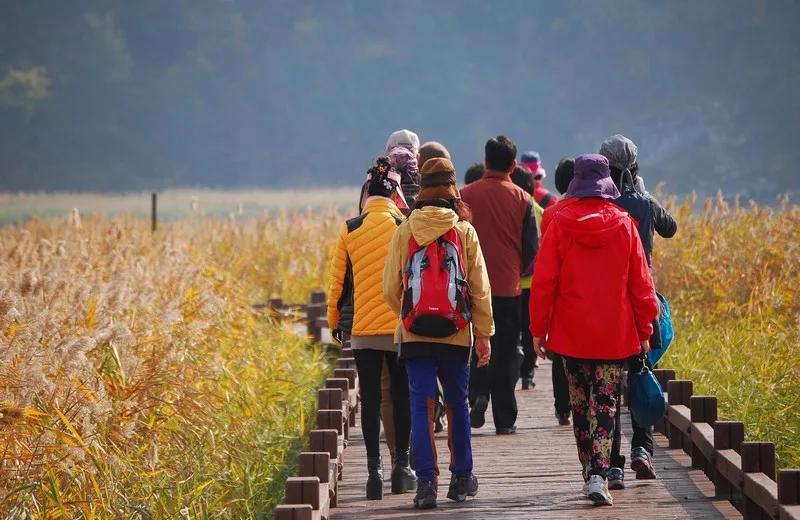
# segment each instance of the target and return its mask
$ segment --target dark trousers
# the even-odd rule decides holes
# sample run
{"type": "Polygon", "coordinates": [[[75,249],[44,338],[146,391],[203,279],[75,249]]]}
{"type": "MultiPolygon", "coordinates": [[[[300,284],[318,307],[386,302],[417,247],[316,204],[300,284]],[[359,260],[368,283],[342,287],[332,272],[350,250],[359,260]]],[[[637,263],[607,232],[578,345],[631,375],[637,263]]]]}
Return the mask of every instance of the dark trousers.
{"type": "MultiPolygon", "coordinates": [[[[642,447],[652,456],[654,449],[654,444],[652,432],[652,427],[644,428],[638,425],[632,413],[630,414],[633,432],[631,443],[631,449],[642,447]]],[[[614,434],[614,440],[611,453],[611,463],[612,467],[625,468],[626,458],[620,454],[621,448],[621,406],[618,406],[616,412],[616,426],[614,434]]],[[[633,356],[627,360],[628,368],[627,379],[629,389],[634,374],[642,370],[643,367],[641,359],[637,356],[633,356]]],[[[622,396],[622,386],[620,382],[619,393],[622,396]]],[[[630,394],[628,393],[628,402],[630,402],[630,394]]]]}
{"type": "Polygon", "coordinates": [[[533,379],[535,370],[536,355],[533,346],[533,337],[530,331],[530,316],[529,311],[530,293],[530,289],[523,289],[521,296],[521,308],[520,319],[521,325],[521,343],[524,356],[520,368],[520,378],[526,378],[533,379]]]}
{"type": "Polygon", "coordinates": [[[395,448],[391,450],[396,454],[406,454],[409,449],[411,428],[408,378],[405,366],[394,352],[368,349],[354,349],[353,352],[359,377],[359,387],[361,398],[361,422],[363,435],[368,457],[380,457],[380,430],[382,393],[381,388],[381,378],[384,358],[389,372],[393,410],[395,448]]]}
{"type": "Polygon", "coordinates": [[[492,297],[495,333],[491,340],[492,353],[489,365],[477,369],[477,356],[472,355],[472,371],[470,377],[470,402],[474,403],[477,396],[487,396],[491,399],[494,424],[496,429],[512,427],[516,422],[518,410],[514,391],[519,377],[519,369],[520,361],[517,348],[520,330],[520,297],[492,297]]]}
{"type": "Polygon", "coordinates": [[[556,413],[561,414],[568,414],[571,410],[570,405],[568,384],[563,362],[563,357],[558,354],[552,353],[552,380],[554,401],[556,413]]]}
{"type": "Polygon", "coordinates": [[[411,412],[413,447],[417,476],[420,482],[438,482],[439,471],[436,448],[433,433],[434,426],[435,402],[437,390],[437,375],[441,382],[443,390],[446,414],[448,419],[448,446],[450,450],[450,471],[457,476],[465,477],[471,474],[473,467],[468,401],[467,403],[470,373],[468,361],[449,356],[433,356],[415,357],[406,360],[411,400],[411,412]]]}
{"type": "Polygon", "coordinates": [[[573,420],[573,425],[579,459],[583,469],[585,479],[592,475],[600,475],[605,479],[610,466],[610,455],[615,435],[615,420],[619,399],[619,386],[623,365],[622,360],[618,363],[589,363],[569,358],[564,358],[564,365],[568,383],[573,420]]]}

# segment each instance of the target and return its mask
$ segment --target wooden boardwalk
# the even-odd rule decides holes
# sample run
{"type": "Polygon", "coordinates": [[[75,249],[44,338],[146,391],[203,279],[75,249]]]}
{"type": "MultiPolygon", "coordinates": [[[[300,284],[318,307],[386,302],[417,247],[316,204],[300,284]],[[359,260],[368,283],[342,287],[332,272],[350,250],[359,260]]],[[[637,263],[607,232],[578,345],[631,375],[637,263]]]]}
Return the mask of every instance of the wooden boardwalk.
{"type": "MultiPolygon", "coordinates": [[[[491,412],[487,412],[487,426],[473,432],[474,471],[480,483],[478,496],[458,505],[445,498],[450,475],[447,466],[449,459],[446,431],[437,435],[437,445],[442,471],[438,509],[427,511],[414,510],[412,503],[413,494],[395,495],[390,494],[388,452],[383,444],[386,478],[384,500],[367,502],[363,497],[366,478],[366,456],[359,427],[352,429],[350,444],[346,451],[345,473],[339,487],[339,506],[331,511],[333,520],[402,519],[433,517],[459,519],[674,519],[697,518],[708,519],[741,518],[739,512],[727,501],[714,499],[714,485],[698,470],[691,470],[691,459],[680,450],[666,450],[666,438],[656,435],[658,445],[654,461],[660,479],[652,481],[635,481],[631,471],[626,471],[626,490],[612,491],[615,503],[612,507],[595,507],[581,496],[582,479],[571,427],[559,426],[554,416],[550,362],[544,360],[536,373],[536,389],[526,391],[516,390],[519,407],[518,432],[515,436],[496,437],[491,421],[491,412]]],[[[628,440],[623,439],[623,455],[629,452],[628,440]]],[[[630,432],[626,412],[623,432],[630,432]]]]}

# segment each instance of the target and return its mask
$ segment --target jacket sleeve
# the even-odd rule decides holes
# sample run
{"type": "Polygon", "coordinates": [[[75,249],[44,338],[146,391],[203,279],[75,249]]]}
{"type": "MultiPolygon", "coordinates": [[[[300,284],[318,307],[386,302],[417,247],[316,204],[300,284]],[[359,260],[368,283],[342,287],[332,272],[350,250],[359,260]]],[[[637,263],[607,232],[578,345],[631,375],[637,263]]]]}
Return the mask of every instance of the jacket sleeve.
{"type": "Polygon", "coordinates": [[[347,225],[343,224],[341,231],[336,243],[330,269],[330,285],[328,293],[327,308],[327,319],[329,328],[333,329],[337,328],[337,324],[340,316],[339,301],[344,296],[343,291],[347,267],[347,252],[345,242],[345,238],[347,234],[347,225]]]}
{"type": "Polygon", "coordinates": [[[470,224],[465,234],[466,266],[467,281],[470,287],[471,295],[472,319],[473,333],[476,338],[490,338],[495,332],[491,302],[491,288],[484,259],[476,231],[470,224]]]}
{"type": "Polygon", "coordinates": [[[651,204],[655,230],[662,238],[671,238],[677,233],[677,223],[670,213],[664,208],[660,204],[654,197],[650,196],[649,197],[651,204]]]}
{"type": "Polygon", "coordinates": [[[539,248],[539,227],[533,207],[534,201],[529,197],[523,218],[522,235],[522,269],[521,276],[532,265],[536,257],[537,252],[539,248]]]}
{"type": "Polygon", "coordinates": [[[407,242],[404,246],[402,237],[403,224],[400,225],[394,233],[390,246],[383,272],[383,282],[384,298],[390,308],[395,314],[399,316],[401,312],[401,307],[403,287],[403,268],[405,261],[403,257],[408,253],[403,249],[407,248],[407,242]]]}
{"type": "Polygon", "coordinates": [[[558,224],[552,224],[548,234],[543,238],[534,267],[534,271],[531,286],[531,295],[529,304],[530,328],[531,334],[535,337],[545,337],[549,331],[559,280],[561,264],[561,259],[556,235],[559,233],[558,224]]]}
{"type": "Polygon", "coordinates": [[[628,295],[632,308],[640,341],[649,339],[653,333],[653,322],[658,316],[658,304],[652,279],[642,244],[634,224],[631,222],[629,229],[631,235],[631,246],[628,281],[628,295]]]}

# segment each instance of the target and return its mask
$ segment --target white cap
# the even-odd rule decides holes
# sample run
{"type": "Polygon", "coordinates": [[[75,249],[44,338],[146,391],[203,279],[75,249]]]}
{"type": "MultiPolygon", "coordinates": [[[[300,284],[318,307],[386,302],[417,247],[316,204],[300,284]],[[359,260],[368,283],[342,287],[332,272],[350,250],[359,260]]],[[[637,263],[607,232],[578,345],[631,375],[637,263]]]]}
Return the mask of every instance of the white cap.
{"type": "Polygon", "coordinates": [[[397,146],[402,146],[410,150],[415,154],[419,154],[420,142],[419,137],[413,132],[406,129],[402,129],[391,134],[386,144],[386,152],[397,146]]]}

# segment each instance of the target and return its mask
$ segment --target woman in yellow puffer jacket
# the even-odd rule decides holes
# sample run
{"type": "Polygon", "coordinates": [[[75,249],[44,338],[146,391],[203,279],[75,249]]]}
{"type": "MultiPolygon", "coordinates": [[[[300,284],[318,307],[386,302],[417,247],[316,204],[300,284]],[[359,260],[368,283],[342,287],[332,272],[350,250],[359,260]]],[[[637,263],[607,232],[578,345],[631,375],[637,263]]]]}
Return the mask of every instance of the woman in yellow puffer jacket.
{"type": "Polygon", "coordinates": [[[383,497],[383,472],[380,451],[381,375],[385,360],[389,371],[394,423],[394,465],[391,475],[392,493],[404,493],[415,489],[417,478],[409,466],[410,420],[409,386],[405,367],[399,360],[393,335],[398,323],[398,318],[385,301],[383,295],[383,271],[392,238],[397,228],[404,220],[400,207],[406,207],[400,186],[400,177],[387,157],[379,157],[368,173],[368,197],[360,215],[343,223],[331,267],[331,283],[328,295],[328,325],[335,332],[347,294],[351,288],[353,295],[353,316],[351,339],[358,374],[362,404],[361,422],[368,462],[367,499],[376,500],[383,497]]]}

